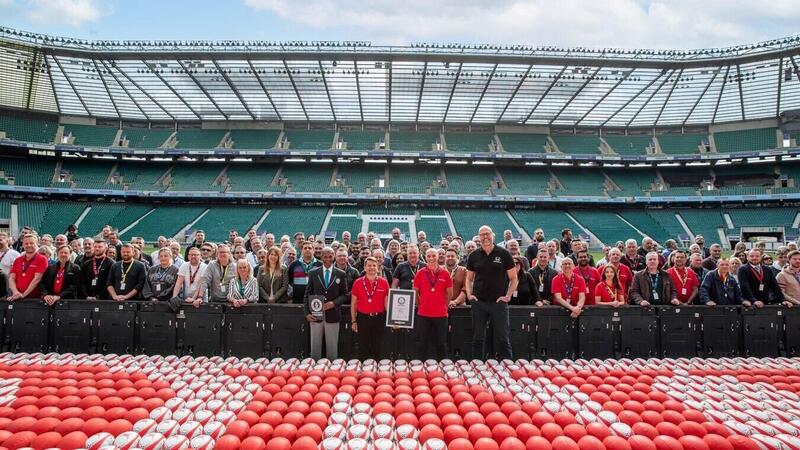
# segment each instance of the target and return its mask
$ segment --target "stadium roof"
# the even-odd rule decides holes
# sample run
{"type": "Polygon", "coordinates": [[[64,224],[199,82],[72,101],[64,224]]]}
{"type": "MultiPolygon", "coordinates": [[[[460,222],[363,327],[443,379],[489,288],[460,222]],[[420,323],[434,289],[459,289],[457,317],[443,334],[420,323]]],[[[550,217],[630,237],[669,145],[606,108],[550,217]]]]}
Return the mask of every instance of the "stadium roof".
{"type": "Polygon", "coordinates": [[[640,50],[444,44],[418,44],[402,47],[376,46],[368,42],[160,41],[90,41],[41,35],[0,27],[0,105],[72,115],[157,121],[238,120],[361,123],[512,124],[601,127],[637,127],[695,125],[776,117],[783,111],[800,107],[800,37],[790,37],[749,45],[717,49],[683,50],[640,50]]]}

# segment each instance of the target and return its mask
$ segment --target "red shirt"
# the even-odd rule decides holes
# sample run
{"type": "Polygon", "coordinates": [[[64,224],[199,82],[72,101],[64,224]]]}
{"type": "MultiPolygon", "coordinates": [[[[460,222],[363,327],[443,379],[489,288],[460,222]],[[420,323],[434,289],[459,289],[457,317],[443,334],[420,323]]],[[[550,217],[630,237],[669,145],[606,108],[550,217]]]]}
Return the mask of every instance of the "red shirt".
{"type": "Polygon", "coordinates": [[[667,271],[677,292],[677,298],[680,302],[685,303],[688,301],[694,289],[700,287],[700,281],[694,271],[688,268],[684,268],[680,273],[675,266],[667,270],[667,271]]]}
{"type": "Polygon", "coordinates": [[[447,289],[453,285],[451,277],[445,268],[440,267],[438,272],[433,272],[426,267],[422,267],[417,273],[413,280],[413,286],[418,292],[418,315],[424,317],[440,318],[448,316],[447,303],[447,289]]]}
{"type": "Polygon", "coordinates": [[[59,266],[54,282],[53,292],[57,295],[60,295],[63,287],[64,275],[64,266],[60,266],[60,262],[56,262],[59,266]]]}
{"type": "Polygon", "coordinates": [[[587,265],[587,267],[583,268],[578,265],[574,269],[573,273],[581,276],[584,280],[586,284],[586,298],[585,305],[594,305],[594,294],[596,285],[601,281],[601,277],[600,273],[597,269],[587,265]]]}
{"type": "Polygon", "coordinates": [[[356,296],[357,300],[356,308],[359,314],[372,314],[385,312],[385,305],[389,290],[389,284],[385,278],[379,277],[373,282],[368,281],[366,276],[362,276],[354,282],[351,294],[356,296]]]}
{"type": "MultiPolygon", "coordinates": [[[[633,279],[633,273],[630,268],[626,265],[619,263],[617,268],[618,272],[618,276],[620,283],[626,291],[629,290],[633,279]]],[[[605,265],[598,267],[602,279],[603,268],[604,270],[605,265]]]]}
{"type": "MultiPolygon", "coordinates": [[[[29,262],[26,258],[26,254],[22,254],[21,256],[17,257],[12,265],[11,273],[16,275],[15,281],[17,289],[21,294],[27,290],[36,274],[43,274],[46,270],[48,266],[48,261],[46,257],[40,254],[36,254],[29,262]]],[[[42,295],[38,286],[26,296],[28,298],[38,298],[42,295]]]]}
{"type": "Polygon", "coordinates": [[[580,292],[586,294],[586,284],[584,279],[573,271],[571,282],[567,281],[563,273],[560,273],[552,279],[551,290],[554,297],[556,293],[561,293],[562,300],[563,299],[570,302],[572,306],[576,306],[578,304],[580,292]]]}
{"type": "Polygon", "coordinates": [[[626,294],[624,285],[621,286],[621,289],[617,290],[608,286],[605,282],[601,282],[596,285],[594,292],[594,297],[600,297],[600,303],[610,303],[613,301],[621,301],[625,298],[626,294]]]}

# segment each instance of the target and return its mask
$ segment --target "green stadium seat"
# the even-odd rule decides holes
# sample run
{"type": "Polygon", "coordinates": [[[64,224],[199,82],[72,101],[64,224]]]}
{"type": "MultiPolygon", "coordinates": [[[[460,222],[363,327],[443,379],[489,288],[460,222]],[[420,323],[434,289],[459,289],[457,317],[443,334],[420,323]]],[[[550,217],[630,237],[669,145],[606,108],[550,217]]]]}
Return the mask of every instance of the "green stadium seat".
{"type": "Polygon", "coordinates": [[[396,151],[431,151],[435,148],[433,146],[439,141],[440,137],[439,132],[425,132],[403,131],[391,131],[389,138],[389,149],[396,151]]]}
{"type": "Polygon", "coordinates": [[[352,237],[354,237],[361,232],[363,219],[351,216],[331,216],[328,223],[326,231],[336,233],[336,239],[341,239],[342,233],[346,231],[350,232],[352,237]]]}
{"type": "Polygon", "coordinates": [[[49,144],[54,142],[55,136],[58,129],[58,123],[54,120],[32,119],[16,117],[12,116],[0,115],[0,131],[5,132],[7,138],[20,141],[43,143],[49,144]]]}
{"type": "Polygon", "coordinates": [[[594,168],[577,169],[571,168],[559,168],[555,173],[563,188],[552,193],[556,196],[564,195],[569,196],[605,196],[604,187],[605,178],[602,173],[594,168]]]}
{"type": "Polygon", "coordinates": [[[658,140],[663,154],[671,155],[684,154],[695,154],[699,152],[699,145],[708,140],[707,134],[662,134],[657,136],[658,140]]]}
{"type": "Polygon", "coordinates": [[[550,174],[545,168],[530,166],[523,168],[498,168],[505,185],[505,189],[496,191],[499,193],[510,194],[529,195],[533,196],[537,195],[550,196],[550,174]]]}
{"type": "Polygon", "coordinates": [[[128,139],[128,147],[145,149],[152,148],[160,148],[171,135],[173,134],[174,130],[161,128],[157,129],[139,128],[124,128],[120,139],[128,139]]]}
{"type": "Polygon", "coordinates": [[[333,166],[325,164],[287,164],[283,164],[282,176],[287,178],[287,192],[343,192],[344,188],[331,186],[331,182],[333,174],[333,166]]]}
{"type": "MultiPolygon", "coordinates": [[[[640,242],[641,238],[637,231],[622,220],[613,211],[594,210],[590,211],[584,210],[569,210],[570,214],[585,228],[592,232],[599,240],[608,245],[612,245],[619,241],[623,241],[633,238],[640,242]]],[[[572,227],[575,235],[575,229],[572,227]]]]}
{"type": "Polygon", "coordinates": [[[117,170],[118,174],[122,181],[128,188],[128,190],[161,191],[165,188],[155,184],[165,173],[169,167],[168,165],[155,164],[146,162],[123,161],[119,163],[117,170]]]}
{"type": "Polygon", "coordinates": [[[547,134],[513,133],[497,133],[498,138],[505,152],[512,153],[545,153],[545,147],[547,143],[547,134]]]}
{"type": "Polygon", "coordinates": [[[726,209],[722,212],[728,214],[735,227],[784,227],[788,230],[793,228],[792,226],[798,211],[798,208],[785,207],[787,208],[752,208],[726,209]]]}
{"type": "Polygon", "coordinates": [[[487,152],[491,150],[494,137],[494,133],[465,133],[449,132],[445,134],[446,150],[452,152],[487,152]]]}
{"type": "Polygon", "coordinates": [[[218,178],[224,166],[217,164],[184,164],[178,163],[173,166],[170,173],[171,177],[170,188],[171,191],[218,191],[223,190],[226,186],[213,185],[214,181],[218,178]]]}
{"type": "Polygon", "coordinates": [[[182,229],[198,217],[206,208],[194,206],[170,206],[164,205],[158,206],[149,214],[143,218],[130,229],[125,231],[122,236],[123,240],[127,240],[134,236],[142,236],[146,242],[155,242],[161,235],[169,237],[175,236],[182,229]]]}
{"type": "Polygon", "coordinates": [[[337,177],[343,180],[345,187],[351,187],[353,192],[362,193],[377,186],[377,179],[385,177],[386,168],[385,165],[369,164],[339,164],[337,167],[337,177]]]}
{"type": "Polygon", "coordinates": [[[152,208],[150,206],[137,204],[93,203],[89,211],[79,225],[80,234],[84,236],[96,236],[100,233],[104,225],[109,224],[112,228],[121,230],[140,218],[152,208]]]}
{"type": "Polygon", "coordinates": [[[378,143],[385,140],[385,132],[381,131],[340,131],[339,136],[339,141],[346,143],[346,150],[351,151],[371,151],[377,148],[378,143]]]}
{"type": "Polygon", "coordinates": [[[115,139],[118,129],[114,127],[110,127],[87,125],[65,124],[64,136],[72,135],[74,139],[73,145],[101,147],[109,147],[115,145],[115,139]]]}
{"type": "Polygon", "coordinates": [[[405,165],[393,164],[389,166],[389,178],[384,187],[374,187],[371,192],[384,193],[425,193],[426,189],[432,186],[435,180],[441,178],[441,171],[438,166],[428,164],[422,165],[405,165]]]}
{"type": "Polygon", "coordinates": [[[75,188],[92,189],[101,189],[122,190],[124,186],[120,184],[114,184],[108,183],[110,175],[115,164],[114,161],[96,160],[62,159],[61,173],[65,180],[65,182],[57,182],[53,183],[53,187],[73,187],[66,180],[71,181],[75,188]]]}
{"type": "Polygon", "coordinates": [[[228,185],[228,192],[283,192],[284,188],[280,186],[272,186],[271,184],[280,167],[278,164],[260,164],[256,166],[248,164],[232,162],[228,167],[226,173],[228,185]]]}
{"type": "Polygon", "coordinates": [[[328,211],[328,208],[322,207],[276,207],[271,209],[259,230],[274,234],[277,242],[283,234],[292,237],[295,232],[302,232],[307,236],[310,234],[319,234],[328,211]]]}
{"type": "Polygon", "coordinates": [[[716,243],[720,243],[719,233],[716,231],[720,228],[725,228],[720,209],[696,209],[686,210],[682,209],[677,211],[691,231],[693,235],[703,235],[706,246],[716,243]]]}
{"type": "Polygon", "coordinates": [[[501,242],[503,238],[503,230],[510,229],[516,233],[516,229],[508,217],[505,209],[450,209],[449,211],[457,233],[464,239],[472,239],[472,237],[477,235],[481,226],[487,225],[491,227],[495,234],[497,242],[501,242]]]}
{"type": "Polygon", "coordinates": [[[271,149],[275,148],[278,138],[280,134],[280,130],[249,130],[238,129],[230,131],[230,138],[233,142],[233,149],[271,149]]]}
{"type": "Polygon", "coordinates": [[[208,129],[181,129],[177,131],[176,140],[177,138],[176,148],[199,149],[210,149],[217,148],[227,132],[226,130],[208,129]]]}
{"type": "Polygon", "coordinates": [[[302,130],[285,130],[285,138],[289,143],[289,149],[310,150],[328,150],[332,148],[334,135],[334,131],[302,130]]]}
{"type": "Polygon", "coordinates": [[[638,136],[603,135],[603,138],[609,146],[611,146],[617,154],[624,155],[643,155],[647,154],[647,147],[652,144],[652,136],[638,136]]]}
{"type": "Polygon", "coordinates": [[[600,152],[599,147],[601,143],[598,136],[580,135],[551,135],[552,138],[556,144],[560,152],[568,154],[599,154],[600,152]]]}
{"type": "Polygon", "coordinates": [[[445,172],[448,186],[434,189],[435,193],[447,193],[487,195],[487,191],[492,190],[492,180],[497,179],[494,165],[474,165],[470,166],[445,166],[445,172]]]}
{"type": "Polygon", "coordinates": [[[205,233],[206,239],[213,242],[225,242],[228,238],[230,229],[234,229],[238,231],[240,235],[244,236],[249,229],[265,214],[267,208],[257,206],[236,205],[238,206],[214,206],[210,208],[208,212],[193,225],[189,231],[198,230],[202,229],[205,233]]]}
{"type": "Polygon", "coordinates": [[[761,128],[759,129],[742,130],[723,132],[718,132],[714,133],[714,140],[717,152],[722,153],[748,151],[757,151],[777,148],[777,136],[775,128],[761,128]]]}
{"type": "Polygon", "coordinates": [[[561,232],[564,228],[577,229],[577,225],[566,215],[564,211],[556,210],[537,210],[514,209],[510,211],[518,224],[532,237],[536,229],[540,228],[544,231],[546,240],[561,238],[561,232]]]}
{"type": "Polygon", "coordinates": [[[431,242],[435,242],[435,240],[444,238],[446,236],[453,234],[448,223],[446,218],[434,218],[426,217],[422,218],[416,219],[415,224],[417,232],[424,231],[427,237],[431,242]]]}
{"type": "Polygon", "coordinates": [[[29,158],[25,159],[9,158],[0,158],[0,170],[2,170],[6,179],[10,178],[14,178],[14,184],[20,186],[47,187],[51,186],[55,172],[55,160],[43,159],[35,159],[29,158]]]}

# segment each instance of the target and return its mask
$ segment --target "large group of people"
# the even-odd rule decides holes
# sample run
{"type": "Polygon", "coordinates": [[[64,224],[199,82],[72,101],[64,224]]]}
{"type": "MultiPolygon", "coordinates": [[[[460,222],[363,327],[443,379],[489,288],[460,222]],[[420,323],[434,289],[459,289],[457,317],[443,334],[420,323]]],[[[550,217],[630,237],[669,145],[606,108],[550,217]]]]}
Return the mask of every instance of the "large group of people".
{"type": "Polygon", "coordinates": [[[699,234],[685,250],[670,239],[661,247],[647,236],[640,243],[633,239],[603,248],[603,258],[595,262],[585,241],[573,237],[570,229],[564,229],[560,239],[546,240],[544,232],[537,228],[525,253],[508,229],[499,241],[490,226],[482,226],[470,241],[451,235],[437,242],[429,241],[424,231],[419,231],[414,242],[403,237],[397,228],[383,241],[375,233],[342,234],[339,241],[327,242],[320,236],[258,234],[253,228],[241,236],[233,229],[224,243],[209,242],[202,230],[195,230],[192,241],[184,250],[177,240],[159,236],[154,253],[145,253],[145,240],[137,236],[123,243],[117,231],[106,225],[98,236],[81,238],[73,225],[66,233],[54,237],[24,227],[16,239],[0,231],[0,291],[8,301],[36,298],[53,305],[63,298],[118,301],[147,300],[167,302],[176,310],[184,305],[198,307],[205,303],[225,303],[235,308],[254,303],[292,303],[304,305],[310,332],[312,358],[336,358],[341,321],[349,319],[362,359],[379,358],[387,327],[386,317],[392,288],[416,291],[417,306],[414,324],[420,355],[440,359],[446,356],[449,309],[469,305],[473,323],[473,355],[486,355],[486,325],[491,323],[491,348],[499,358],[512,358],[508,305],[561,306],[575,319],[591,306],[619,307],[623,305],[739,305],[758,308],[768,304],[800,305],[800,253],[795,242],[775,249],[774,258],[759,242],[749,248],[740,242],[728,258],[719,243],[707,247],[699,234]],[[310,310],[310,298],[322,299],[322,313],[310,310]]]}

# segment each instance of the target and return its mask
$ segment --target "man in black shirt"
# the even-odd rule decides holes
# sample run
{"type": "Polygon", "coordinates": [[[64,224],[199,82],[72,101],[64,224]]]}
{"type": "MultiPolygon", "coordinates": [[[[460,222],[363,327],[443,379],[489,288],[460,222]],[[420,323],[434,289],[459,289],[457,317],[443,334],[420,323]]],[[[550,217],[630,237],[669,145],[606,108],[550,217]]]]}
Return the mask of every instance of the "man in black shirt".
{"type": "MultiPolygon", "coordinates": [[[[201,248],[205,242],[205,234],[203,230],[195,230],[195,238],[193,242],[185,249],[184,258],[184,262],[189,260],[188,254],[190,249],[195,247],[197,248],[201,248]]],[[[206,255],[203,255],[204,260],[206,255]]],[[[201,253],[202,255],[202,250],[201,253]]]]}
{"type": "Polygon", "coordinates": [[[79,290],[81,298],[93,300],[110,298],[107,289],[107,280],[112,266],[114,262],[110,259],[106,257],[107,245],[102,239],[94,242],[92,251],[93,255],[89,254],[85,255],[84,260],[81,265],[81,274],[79,284],[79,290]]]}
{"type": "Polygon", "coordinates": [[[414,244],[409,244],[407,250],[408,261],[398,264],[392,276],[391,283],[391,288],[408,289],[413,289],[413,280],[419,269],[426,265],[419,259],[419,248],[414,244]]]}
{"type": "Polygon", "coordinates": [[[134,255],[134,247],[130,244],[124,244],[121,248],[121,260],[115,263],[111,268],[107,283],[107,289],[111,299],[118,301],[135,300],[140,299],[146,277],[146,272],[145,265],[141,262],[133,259],[134,255]]]}
{"type": "Polygon", "coordinates": [[[778,304],[783,303],[784,299],[783,294],[777,282],[776,277],[769,267],[761,264],[762,254],[761,250],[757,249],[751,249],[747,254],[747,264],[741,266],[738,271],[738,280],[741,288],[742,300],[742,305],[746,307],[753,305],[758,308],[762,307],[766,304],[778,304]]]}
{"type": "Polygon", "coordinates": [[[512,255],[506,250],[495,245],[495,236],[490,227],[482,226],[479,231],[480,248],[472,252],[467,259],[467,278],[466,282],[467,300],[471,308],[473,324],[473,357],[483,359],[485,352],[484,347],[486,323],[492,323],[494,348],[500,359],[511,359],[512,355],[508,307],[508,303],[516,290],[518,282],[516,268],[512,255]]]}
{"type": "Polygon", "coordinates": [[[560,252],[566,257],[572,254],[572,250],[571,244],[572,240],[572,231],[568,228],[564,228],[561,233],[562,239],[560,242],[560,252]]]}

